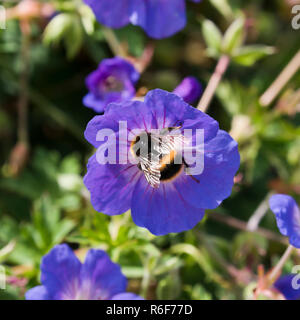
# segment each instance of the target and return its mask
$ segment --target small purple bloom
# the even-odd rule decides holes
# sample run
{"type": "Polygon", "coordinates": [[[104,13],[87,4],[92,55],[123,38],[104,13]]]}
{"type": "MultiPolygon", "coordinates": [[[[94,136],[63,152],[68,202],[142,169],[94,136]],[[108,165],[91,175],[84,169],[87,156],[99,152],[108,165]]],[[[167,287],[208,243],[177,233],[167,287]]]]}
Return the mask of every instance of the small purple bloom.
{"type": "Polygon", "coordinates": [[[183,98],[186,103],[191,104],[198,100],[203,91],[201,85],[198,80],[194,77],[190,76],[183,79],[183,81],[174,89],[173,93],[183,98]]]}
{"type": "Polygon", "coordinates": [[[240,160],[237,143],[224,131],[219,129],[218,122],[209,116],[184,102],[183,99],[172,93],[157,89],[148,93],[143,101],[132,101],[119,104],[110,104],[107,108],[104,115],[94,117],[89,123],[85,132],[86,139],[98,150],[96,154],[90,158],[84,182],[91,194],[91,202],[96,211],[111,215],[122,214],[131,208],[133,221],[139,226],[146,228],[156,235],[162,235],[173,232],[180,232],[191,229],[203,218],[205,209],[214,209],[226,198],[230,195],[234,176],[239,167],[240,160]],[[176,139],[181,139],[183,132],[189,129],[193,134],[188,142],[195,145],[196,128],[204,133],[202,145],[203,149],[202,154],[204,163],[203,172],[196,174],[189,173],[190,166],[184,157],[178,152],[168,133],[175,128],[177,132],[176,139]],[[106,144],[96,139],[98,132],[108,128],[112,131],[111,135],[117,143],[117,151],[122,145],[130,156],[136,159],[138,163],[127,162],[121,163],[118,158],[115,164],[110,163],[100,164],[97,160],[98,151],[106,144]],[[153,130],[162,134],[168,143],[163,142],[157,154],[145,143],[149,157],[141,157],[135,149],[136,143],[146,136],[152,140],[158,139],[153,130]],[[127,132],[135,132],[133,141],[126,141],[119,133],[119,121],[127,123],[127,132]]]}
{"type": "Polygon", "coordinates": [[[290,244],[297,248],[300,248],[300,211],[294,199],[290,196],[282,194],[276,194],[271,197],[269,203],[271,209],[275,215],[278,227],[281,233],[285,236],[289,237],[290,244]]]}
{"type": "MultiPolygon", "coordinates": [[[[183,29],[186,23],[186,13],[185,0],[122,0],[114,1],[113,6],[111,0],[83,0],[87,5],[91,7],[97,19],[100,23],[112,28],[120,28],[130,23],[142,27],[150,37],[158,39],[168,37],[183,29]]],[[[194,2],[200,2],[200,0],[191,0],[194,2]]]]}
{"type": "Polygon", "coordinates": [[[139,78],[139,74],[130,62],[116,56],[115,58],[102,60],[98,67],[98,69],[91,73],[86,79],[86,85],[90,92],[83,98],[83,104],[87,107],[91,108],[98,113],[103,113],[107,105],[112,102],[121,102],[127,100],[129,100],[135,96],[135,85],[139,78]]]}
{"type": "Polygon", "coordinates": [[[287,275],[282,276],[275,282],[274,287],[288,300],[300,300],[300,293],[299,276],[296,274],[289,274],[287,275]],[[294,284],[295,288],[292,288],[294,284]]]}
{"type": "Polygon", "coordinates": [[[67,245],[63,244],[54,247],[48,254],[43,257],[41,265],[41,281],[42,285],[30,289],[25,295],[27,300],[140,300],[143,298],[131,293],[126,293],[127,280],[121,271],[119,266],[111,261],[109,257],[104,251],[92,249],[88,251],[84,264],[83,265],[67,245]]]}

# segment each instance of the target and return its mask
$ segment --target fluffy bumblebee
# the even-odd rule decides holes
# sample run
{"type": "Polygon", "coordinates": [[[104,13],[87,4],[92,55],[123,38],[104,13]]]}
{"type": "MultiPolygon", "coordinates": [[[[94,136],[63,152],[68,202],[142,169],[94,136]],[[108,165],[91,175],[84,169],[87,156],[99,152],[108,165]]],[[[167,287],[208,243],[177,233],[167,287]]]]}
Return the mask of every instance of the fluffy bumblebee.
{"type": "Polygon", "coordinates": [[[139,162],[138,166],[140,170],[142,170],[148,183],[154,188],[158,188],[161,181],[174,177],[181,169],[183,165],[183,161],[181,153],[183,146],[187,143],[184,137],[179,130],[182,127],[169,127],[158,131],[148,132],[144,132],[135,138],[131,145],[131,150],[134,156],[138,158],[139,162]]]}

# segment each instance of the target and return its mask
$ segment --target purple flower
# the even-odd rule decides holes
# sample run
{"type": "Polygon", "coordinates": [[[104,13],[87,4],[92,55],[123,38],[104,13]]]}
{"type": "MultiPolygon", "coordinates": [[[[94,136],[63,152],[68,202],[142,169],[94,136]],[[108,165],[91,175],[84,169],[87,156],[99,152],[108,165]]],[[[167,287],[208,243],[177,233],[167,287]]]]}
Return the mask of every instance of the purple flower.
{"type": "Polygon", "coordinates": [[[95,210],[110,215],[122,214],[131,208],[133,221],[139,226],[146,228],[156,235],[162,235],[173,232],[179,232],[193,228],[204,217],[204,209],[214,209],[226,198],[230,195],[233,184],[233,178],[239,166],[240,161],[237,143],[224,131],[219,129],[218,122],[207,115],[189,105],[176,95],[156,88],[148,93],[143,101],[133,101],[120,104],[110,104],[107,108],[104,115],[94,117],[89,123],[85,132],[86,139],[98,150],[96,154],[90,158],[84,182],[91,194],[91,201],[95,210]],[[184,153],[184,158],[177,149],[177,142],[185,140],[182,136],[188,128],[193,133],[186,142],[189,148],[191,144],[196,145],[198,128],[203,133],[202,152],[204,167],[200,174],[191,173],[194,169],[186,157],[191,155],[184,153]],[[119,161],[123,153],[117,153],[116,163],[99,164],[97,155],[110,146],[96,138],[101,130],[111,129],[111,144],[116,140],[117,148],[127,153],[128,157],[136,160],[135,164],[119,161]],[[149,136],[151,143],[160,142],[153,148],[149,148],[149,142],[141,145],[146,147],[146,154],[139,154],[135,146],[149,136]],[[119,133],[119,121],[127,123],[127,129],[119,133]],[[127,131],[134,136],[130,141],[122,136],[127,131]],[[152,133],[155,128],[157,133],[152,133]]]}
{"type": "Polygon", "coordinates": [[[203,91],[201,85],[195,77],[190,76],[183,79],[183,81],[174,89],[173,93],[174,93],[183,98],[185,102],[191,104],[198,100],[203,91]]]}
{"type": "Polygon", "coordinates": [[[297,248],[300,248],[300,211],[294,199],[290,196],[282,194],[276,194],[271,197],[269,203],[271,209],[275,215],[278,227],[281,233],[285,236],[289,237],[290,244],[297,248]]]}
{"type": "MultiPolygon", "coordinates": [[[[150,37],[159,39],[171,36],[180,30],[183,29],[186,23],[186,15],[185,0],[122,0],[114,1],[113,6],[111,0],[83,0],[87,5],[91,7],[98,21],[102,24],[112,28],[120,28],[130,23],[142,27],[150,37]]],[[[200,2],[200,0],[191,0],[194,2],[200,2]]]]}
{"type": "Polygon", "coordinates": [[[103,113],[107,105],[112,102],[121,102],[127,100],[129,100],[135,96],[135,85],[139,78],[139,74],[131,64],[122,58],[116,57],[115,58],[102,60],[98,67],[98,69],[91,73],[86,79],[86,85],[90,92],[83,98],[83,104],[87,107],[91,108],[98,113],[103,113]]]}
{"type": "Polygon", "coordinates": [[[119,266],[111,261],[109,257],[104,251],[92,249],[88,252],[84,263],[82,264],[67,245],[63,244],[54,247],[48,254],[43,257],[41,265],[41,281],[42,285],[30,289],[25,295],[27,300],[139,300],[143,299],[132,293],[126,293],[127,280],[121,271],[119,266]]]}
{"type": "Polygon", "coordinates": [[[300,300],[300,293],[299,276],[296,274],[289,274],[287,275],[282,276],[275,282],[274,287],[288,300],[300,300]],[[294,284],[295,288],[292,288],[294,284]]]}

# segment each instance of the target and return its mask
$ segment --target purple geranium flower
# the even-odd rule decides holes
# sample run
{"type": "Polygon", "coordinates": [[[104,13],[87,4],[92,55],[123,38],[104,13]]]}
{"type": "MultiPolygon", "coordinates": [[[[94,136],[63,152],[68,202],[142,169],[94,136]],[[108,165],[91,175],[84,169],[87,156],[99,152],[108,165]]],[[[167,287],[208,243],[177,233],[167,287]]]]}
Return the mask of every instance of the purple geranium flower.
{"type": "Polygon", "coordinates": [[[198,80],[194,77],[190,76],[185,78],[184,78],[182,82],[174,89],[173,93],[174,93],[183,98],[187,103],[191,104],[198,100],[200,96],[202,93],[202,87],[198,80]]]}
{"type": "Polygon", "coordinates": [[[83,98],[83,104],[87,107],[91,108],[98,113],[103,113],[107,105],[112,102],[121,102],[125,100],[129,100],[135,96],[135,85],[139,78],[139,74],[130,62],[116,56],[115,58],[102,60],[98,67],[98,69],[90,74],[86,79],[86,84],[90,92],[83,98]]]}
{"type": "MultiPolygon", "coordinates": [[[[183,29],[186,23],[186,15],[185,0],[122,0],[114,1],[113,6],[111,0],[84,0],[85,3],[91,7],[98,21],[102,24],[112,28],[120,28],[130,23],[142,27],[150,37],[159,39],[171,36],[180,30],[183,29]]],[[[194,2],[200,2],[200,0],[191,0],[194,2]]]]}
{"type": "Polygon", "coordinates": [[[84,182],[91,194],[91,203],[97,211],[110,215],[122,214],[131,208],[132,218],[137,225],[149,229],[154,235],[162,235],[173,232],[179,232],[193,228],[203,217],[205,209],[214,209],[226,198],[230,195],[233,184],[234,175],[239,167],[240,159],[237,144],[225,131],[219,129],[218,122],[209,116],[185,103],[183,99],[172,93],[157,89],[148,93],[143,101],[132,101],[121,104],[110,104],[103,116],[96,116],[89,123],[85,132],[85,138],[99,151],[89,159],[87,174],[84,178],[84,182]],[[177,131],[173,138],[177,141],[183,141],[182,134],[189,128],[193,133],[188,143],[195,145],[197,128],[204,133],[202,142],[204,167],[203,172],[196,174],[189,174],[190,165],[186,158],[181,156],[172,140],[172,136],[169,132],[177,131]],[[112,144],[116,139],[117,147],[123,146],[128,156],[136,160],[135,164],[119,161],[122,154],[118,155],[117,164],[100,164],[97,157],[98,152],[107,147],[106,143],[99,141],[99,133],[103,129],[112,131],[112,144]],[[161,142],[159,149],[155,149],[150,155],[149,145],[145,144],[148,153],[146,158],[139,154],[135,147],[145,136],[151,138],[151,144],[155,139],[161,142]],[[118,121],[126,122],[128,132],[133,134],[134,138],[129,141],[120,136],[118,121]],[[154,129],[163,135],[163,139],[152,133],[154,129]]]}
{"type": "Polygon", "coordinates": [[[269,202],[271,209],[275,215],[278,227],[281,233],[285,236],[289,237],[290,244],[297,248],[300,248],[300,211],[294,199],[290,196],[282,194],[276,194],[271,197],[269,202]]]}
{"type": "Polygon", "coordinates": [[[300,300],[300,288],[299,283],[297,283],[298,278],[299,278],[297,274],[290,274],[282,276],[275,282],[274,287],[288,300],[300,300]],[[294,284],[295,288],[292,288],[294,284]]]}
{"type": "Polygon", "coordinates": [[[92,249],[88,251],[84,264],[81,263],[70,248],[67,245],[63,244],[54,247],[48,254],[43,257],[41,265],[41,279],[42,285],[30,289],[25,295],[27,300],[139,300],[143,299],[132,293],[126,293],[127,280],[121,271],[119,266],[111,261],[109,257],[104,251],[92,249]]]}

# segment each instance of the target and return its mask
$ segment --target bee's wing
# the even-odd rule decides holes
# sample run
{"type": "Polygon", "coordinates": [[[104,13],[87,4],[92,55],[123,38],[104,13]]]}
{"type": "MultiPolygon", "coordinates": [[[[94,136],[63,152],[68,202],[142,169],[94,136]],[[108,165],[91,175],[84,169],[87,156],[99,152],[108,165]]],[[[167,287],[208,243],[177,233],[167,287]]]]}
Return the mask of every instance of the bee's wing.
{"type": "Polygon", "coordinates": [[[179,133],[166,134],[168,135],[162,134],[158,135],[152,134],[152,144],[153,150],[146,156],[140,156],[140,162],[141,168],[144,174],[147,181],[152,187],[157,188],[159,187],[160,183],[161,174],[159,169],[160,165],[160,160],[164,155],[169,155],[172,150],[182,150],[182,148],[186,142],[183,136],[179,133]]]}
{"type": "Polygon", "coordinates": [[[160,183],[160,178],[161,176],[159,168],[159,160],[155,161],[157,160],[152,159],[151,162],[148,158],[142,157],[140,157],[140,162],[141,168],[144,174],[147,181],[152,187],[157,188],[159,187],[160,183]]]}

